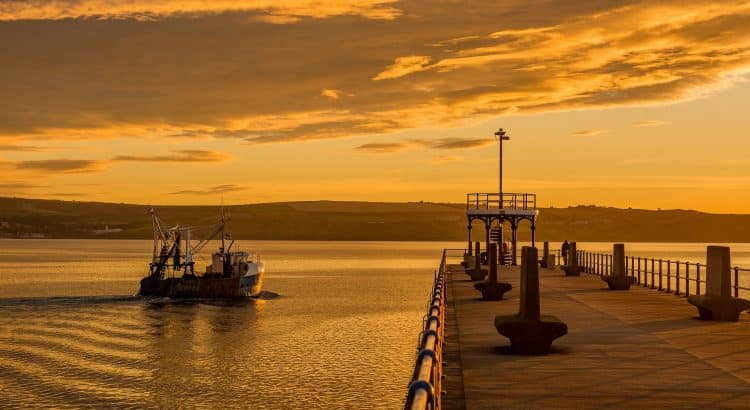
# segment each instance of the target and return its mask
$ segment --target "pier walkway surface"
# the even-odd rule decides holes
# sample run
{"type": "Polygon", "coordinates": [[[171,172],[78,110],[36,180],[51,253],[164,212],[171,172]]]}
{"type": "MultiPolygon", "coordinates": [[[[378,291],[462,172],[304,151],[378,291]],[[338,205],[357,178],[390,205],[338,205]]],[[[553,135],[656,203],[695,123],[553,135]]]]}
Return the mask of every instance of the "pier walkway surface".
{"type": "Polygon", "coordinates": [[[628,291],[609,291],[599,277],[585,274],[580,277],[565,277],[560,270],[540,269],[541,313],[556,316],[568,325],[569,333],[554,342],[550,356],[517,356],[505,354],[510,341],[498,334],[494,326],[494,317],[499,314],[515,314],[519,307],[519,267],[499,266],[499,279],[514,285],[504,301],[481,301],[480,296],[459,265],[448,265],[448,306],[456,318],[447,322],[447,344],[458,344],[458,354],[446,355],[446,367],[452,369],[444,385],[443,407],[453,409],[538,408],[737,408],[750,407],[750,314],[743,313],[738,323],[705,322],[697,319],[697,311],[685,298],[635,285],[628,291]]]}

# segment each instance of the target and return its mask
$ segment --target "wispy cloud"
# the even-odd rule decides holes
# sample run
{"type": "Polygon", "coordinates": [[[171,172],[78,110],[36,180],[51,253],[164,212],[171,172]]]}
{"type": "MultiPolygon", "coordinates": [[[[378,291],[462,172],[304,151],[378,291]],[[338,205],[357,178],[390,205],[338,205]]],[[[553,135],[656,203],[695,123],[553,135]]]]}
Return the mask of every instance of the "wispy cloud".
{"type": "Polygon", "coordinates": [[[19,161],[14,163],[16,169],[24,171],[32,171],[48,173],[57,173],[68,174],[98,172],[102,170],[106,167],[107,161],[97,160],[63,159],[52,159],[48,160],[35,160],[19,161]]]}
{"type": "Polygon", "coordinates": [[[461,138],[450,137],[446,138],[439,138],[431,140],[425,139],[409,139],[393,142],[383,142],[367,143],[358,146],[354,149],[375,154],[384,154],[393,153],[406,150],[412,148],[427,148],[441,150],[459,150],[480,147],[493,143],[493,140],[486,138],[461,138]]]}
{"type": "Polygon", "coordinates": [[[364,144],[355,147],[356,151],[357,150],[375,154],[384,154],[397,152],[405,150],[413,146],[414,144],[410,142],[403,141],[401,142],[368,143],[364,144]]]}
{"type": "Polygon", "coordinates": [[[573,132],[571,135],[577,137],[588,137],[601,135],[606,133],[609,131],[602,129],[591,129],[587,130],[581,130],[573,132]]]}
{"type": "Polygon", "coordinates": [[[472,139],[452,138],[441,138],[443,139],[427,140],[425,142],[429,147],[437,149],[466,149],[485,146],[493,143],[494,141],[489,138],[476,138],[472,139]]]}
{"type": "Polygon", "coordinates": [[[18,170],[45,173],[52,175],[56,173],[65,174],[88,173],[104,171],[110,164],[121,162],[181,163],[214,163],[228,160],[228,156],[220,152],[205,150],[175,150],[171,154],[146,156],[142,155],[121,155],[108,159],[58,159],[36,160],[8,161],[5,163],[18,170]]]}
{"type": "Polygon", "coordinates": [[[462,157],[447,155],[441,155],[432,159],[433,164],[434,163],[439,163],[454,162],[463,161],[462,157]]]}
{"type": "Polygon", "coordinates": [[[648,120],[646,121],[640,121],[633,124],[633,127],[658,127],[668,125],[672,123],[668,121],[658,120],[648,120]]]}
{"type": "Polygon", "coordinates": [[[338,100],[339,99],[343,96],[348,95],[341,90],[335,89],[325,89],[321,91],[321,95],[334,100],[338,100]]]}
{"type": "Polygon", "coordinates": [[[163,163],[168,162],[178,162],[182,163],[197,162],[220,162],[226,160],[228,157],[224,154],[219,152],[206,150],[178,150],[171,154],[165,155],[142,156],[144,155],[124,155],[116,156],[110,161],[131,162],[159,162],[163,163]]]}
{"type": "Polygon", "coordinates": [[[283,24],[297,22],[301,17],[323,18],[346,15],[355,15],[366,18],[377,19],[392,19],[401,14],[399,10],[389,5],[396,0],[361,0],[354,2],[346,0],[287,0],[283,1],[267,0],[173,0],[151,1],[115,0],[79,0],[27,1],[10,0],[0,2],[0,20],[50,20],[86,18],[105,19],[131,19],[143,21],[149,21],[172,17],[188,17],[234,12],[252,13],[260,21],[283,24]]]}
{"type": "Polygon", "coordinates": [[[18,190],[33,189],[44,188],[47,186],[34,183],[13,181],[15,182],[0,182],[0,190],[18,190]]]}
{"type": "Polygon", "coordinates": [[[85,197],[91,194],[76,192],[51,192],[49,193],[45,193],[41,194],[41,195],[49,197],[61,197],[66,198],[71,197],[69,198],[76,197],[85,197]]]}
{"type": "Polygon", "coordinates": [[[183,190],[167,193],[167,195],[193,195],[204,196],[211,195],[234,192],[242,191],[246,189],[245,187],[233,184],[224,184],[202,189],[197,189],[183,190]]]}
{"type": "Polygon", "coordinates": [[[28,145],[4,144],[0,144],[0,151],[9,151],[24,152],[28,152],[41,151],[47,149],[44,147],[28,145]]]}
{"type": "Polygon", "coordinates": [[[397,78],[416,72],[423,71],[430,63],[430,56],[407,56],[397,58],[393,63],[384,70],[375,76],[372,80],[383,80],[397,78]]]}

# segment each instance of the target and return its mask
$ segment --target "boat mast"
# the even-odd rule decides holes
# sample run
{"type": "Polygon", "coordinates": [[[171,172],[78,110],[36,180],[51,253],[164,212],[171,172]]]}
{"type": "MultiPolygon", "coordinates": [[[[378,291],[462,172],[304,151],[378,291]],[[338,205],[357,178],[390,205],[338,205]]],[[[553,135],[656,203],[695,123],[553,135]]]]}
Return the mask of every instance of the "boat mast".
{"type": "Polygon", "coordinates": [[[221,226],[221,251],[223,255],[225,252],[225,233],[224,229],[225,221],[225,211],[223,205],[222,205],[221,226]]]}
{"type": "Polygon", "coordinates": [[[186,270],[189,266],[192,272],[193,261],[191,249],[191,229],[187,229],[186,232],[186,249],[185,262],[186,270]]]}
{"type": "Polygon", "coordinates": [[[149,212],[152,218],[153,240],[153,251],[152,262],[154,263],[158,262],[160,249],[158,245],[160,234],[158,227],[158,223],[154,208],[153,207],[149,207],[149,212]]]}

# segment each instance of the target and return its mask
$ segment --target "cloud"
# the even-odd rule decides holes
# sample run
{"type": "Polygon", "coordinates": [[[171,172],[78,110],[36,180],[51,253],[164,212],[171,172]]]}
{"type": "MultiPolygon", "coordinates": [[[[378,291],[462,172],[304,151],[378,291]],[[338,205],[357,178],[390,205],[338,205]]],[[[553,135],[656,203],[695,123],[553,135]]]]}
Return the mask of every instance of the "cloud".
{"type": "Polygon", "coordinates": [[[45,193],[41,194],[42,196],[51,197],[84,197],[89,195],[91,195],[86,193],[66,192],[54,192],[50,193],[45,193]]]}
{"type": "Polygon", "coordinates": [[[224,161],[229,157],[220,152],[205,150],[177,150],[167,155],[140,156],[136,155],[121,155],[108,159],[58,159],[36,160],[10,161],[4,163],[18,170],[23,171],[40,172],[52,175],[56,173],[67,174],[100,172],[106,169],[109,164],[120,162],[142,162],[165,163],[211,163],[224,161]]]}
{"type": "Polygon", "coordinates": [[[432,148],[439,149],[466,149],[484,146],[494,142],[492,139],[486,138],[466,139],[456,138],[443,138],[425,142],[432,148]]]}
{"type": "Polygon", "coordinates": [[[233,138],[250,144],[291,142],[378,135],[411,129],[474,124],[500,115],[657,104],[696,99],[738,82],[750,69],[750,4],[745,0],[713,0],[667,1],[621,0],[605,2],[531,0],[522,2],[388,1],[198,1],[62,0],[46,2],[0,1],[0,17],[15,22],[0,24],[0,64],[4,70],[0,82],[0,140],[80,140],[171,137],[196,138],[233,138]],[[300,24],[274,25],[257,19],[286,23],[303,19],[300,24]],[[357,90],[344,98],[339,90],[357,90]]]}
{"type": "Polygon", "coordinates": [[[381,154],[392,153],[402,151],[409,148],[413,146],[413,144],[409,142],[405,142],[370,143],[363,144],[354,148],[357,150],[364,151],[370,153],[377,154],[381,154]]]}
{"type": "Polygon", "coordinates": [[[427,67],[430,61],[430,56],[408,56],[396,58],[392,65],[388,66],[385,70],[376,75],[372,80],[381,80],[398,78],[415,72],[422,71],[427,67]]]}
{"type": "Polygon", "coordinates": [[[48,173],[60,173],[64,174],[87,173],[100,171],[106,167],[106,161],[96,160],[59,159],[58,159],[52,159],[48,160],[34,160],[20,161],[13,163],[16,169],[24,171],[32,171],[48,173]]]}
{"type": "Polygon", "coordinates": [[[230,184],[224,184],[211,187],[205,189],[195,190],[184,190],[173,192],[167,193],[167,195],[212,195],[224,193],[236,192],[245,190],[246,188],[238,185],[230,184]]]}
{"type": "Polygon", "coordinates": [[[329,98],[334,100],[338,100],[341,96],[345,95],[343,91],[335,89],[325,89],[321,91],[322,95],[329,98]]]}
{"type": "Polygon", "coordinates": [[[640,121],[633,124],[633,127],[658,127],[668,125],[672,123],[668,121],[658,120],[649,120],[647,121],[640,121]]]}
{"type": "Polygon", "coordinates": [[[600,129],[590,129],[588,130],[580,130],[572,133],[571,135],[577,137],[587,137],[596,136],[604,134],[608,132],[608,130],[600,129]]]}
{"type": "Polygon", "coordinates": [[[17,190],[34,189],[47,187],[45,185],[41,185],[33,183],[25,182],[0,182],[0,190],[17,190]]]}
{"type": "Polygon", "coordinates": [[[25,20],[51,20],[88,18],[103,19],[130,19],[142,21],[150,21],[173,17],[187,17],[234,12],[254,13],[257,20],[266,22],[283,24],[297,22],[301,17],[324,18],[346,15],[354,15],[365,18],[378,19],[393,19],[401,13],[389,5],[397,0],[362,0],[355,2],[343,0],[287,0],[283,1],[269,0],[165,0],[161,1],[147,0],[51,0],[33,1],[7,0],[0,3],[0,21],[25,20]]]}
{"type": "Polygon", "coordinates": [[[383,154],[399,152],[407,149],[420,147],[441,150],[446,150],[467,149],[485,146],[494,142],[492,139],[486,138],[467,139],[463,138],[447,137],[449,138],[440,138],[431,140],[425,139],[408,139],[395,142],[383,142],[367,143],[358,146],[354,149],[375,154],[383,154]]]}
{"type": "Polygon", "coordinates": [[[128,162],[178,162],[182,163],[193,162],[221,162],[227,159],[227,155],[215,151],[201,150],[176,150],[173,154],[165,155],[146,156],[122,155],[114,157],[111,161],[128,162]]]}
{"type": "Polygon", "coordinates": [[[43,147],[26,145],[4,144],[0,144],[0,151],[8,151],[25,152],[40,151],[46,149],[43,147]]]}
{"type": "Polygon", "coordinates": [[[462,157],[447,155],[443,155],[433,158],[432,161],[434,163],[439,163],[454,162],[463,161],[462,157]]]}

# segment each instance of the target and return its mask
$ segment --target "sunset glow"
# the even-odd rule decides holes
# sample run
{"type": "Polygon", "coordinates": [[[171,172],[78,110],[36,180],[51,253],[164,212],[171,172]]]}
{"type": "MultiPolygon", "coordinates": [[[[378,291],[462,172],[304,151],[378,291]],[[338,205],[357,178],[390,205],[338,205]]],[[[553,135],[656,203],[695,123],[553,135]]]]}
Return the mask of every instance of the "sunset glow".
{"type": "Polygon", "coordinates": [[[0,87],[0,196],[162,204],[247,203],[321,199],[340,200],[463,202],[466,192],[497,191],[497,147],[492,135],[501,126],[512,138],[505,148],[505,186],[508,191],[536,192],[541,206],[596,205],[647,208],[685,208],[716,212],[750,213],[750,143],[747,120],[750,97],[750,2],[743,0],[556,2],[543,0],[491,2],[370,0],[366,1],[158,1],[90,0],[0,1],[0,87]]]}

